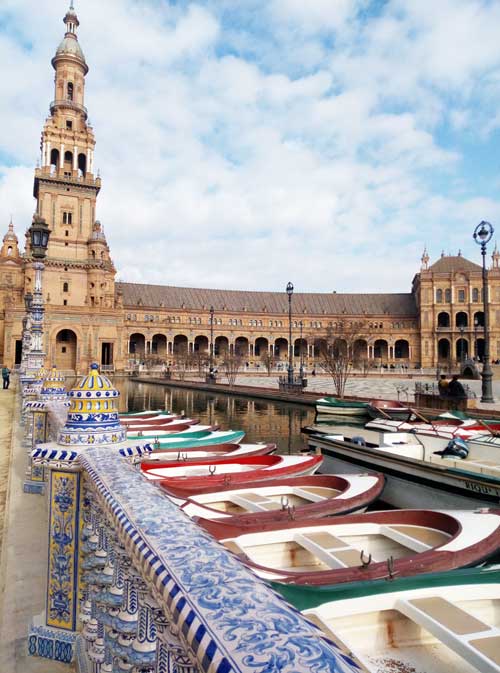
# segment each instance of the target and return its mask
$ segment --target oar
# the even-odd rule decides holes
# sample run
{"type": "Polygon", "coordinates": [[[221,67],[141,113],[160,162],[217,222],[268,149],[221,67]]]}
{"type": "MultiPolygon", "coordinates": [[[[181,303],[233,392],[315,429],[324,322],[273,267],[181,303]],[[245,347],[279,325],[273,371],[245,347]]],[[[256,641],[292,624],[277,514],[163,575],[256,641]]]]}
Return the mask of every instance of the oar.
{"type": "Polygon", "coordinates": [[[432,425],[432,422],[429,420],[422,414],[415,409],[414,408],[410,408],[411,413],[413,413],[416,417],[424,422],[424,423],[432,425]]]}
{"type": "Polygon", "coordinates": [[[497,431],[493,429],[482,419],[477,419],[478,423],[486,428],[490,434],[491,433],[493,437],[500,437],[500,433],[497,431]]]}

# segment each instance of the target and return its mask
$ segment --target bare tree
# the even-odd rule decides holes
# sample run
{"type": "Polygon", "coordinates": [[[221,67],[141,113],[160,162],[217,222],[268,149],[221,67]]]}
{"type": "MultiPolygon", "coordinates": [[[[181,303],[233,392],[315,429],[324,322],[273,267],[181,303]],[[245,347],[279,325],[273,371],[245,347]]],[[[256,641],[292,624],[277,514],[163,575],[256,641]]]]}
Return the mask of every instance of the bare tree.
{"type": "Polygon", "coordinates": [[[243,363],[243,358],[239,355],[235,354],[235,355],[226,354],[222,364],[229,386],[233,386],[236,380],[237,375],[241,368],[243,363]]]}
{"type": "Polygon", "coordinates": [[[174,353],[173,360],[174,360],[175,372],[180,380],[183,381],[185,380],[187,371],[191,368],[192,360],[191,355],[184,348],[178,352],[174,353]]]}
{"type": "Polygon", "coordinates": [[[267,352],[263,353],[260,359],[267,371],[268,375],[269,377],[276,363],[276,360],[275,356],[267,351],[267,352]]]}
{"type": "Polygon", "coordinates": [[[203,379],[205,369],[208,365],[209,360],[209,356],[203,351],[198,351],[193,352],[192,359],[192,364],[197,368],[199,377],[203,379]]]}
{"type": "Polygon", "coordinates": [[[360,342],[366,343],[365,323],[353,321],[338,322],[336,327],[328,327],[326,339],[320,348],[319,365],[324,371],[332,377],[336,395],[342,399],[345,394],[345,388],[352,371],[353,362],[358,359],[360,342]]]}

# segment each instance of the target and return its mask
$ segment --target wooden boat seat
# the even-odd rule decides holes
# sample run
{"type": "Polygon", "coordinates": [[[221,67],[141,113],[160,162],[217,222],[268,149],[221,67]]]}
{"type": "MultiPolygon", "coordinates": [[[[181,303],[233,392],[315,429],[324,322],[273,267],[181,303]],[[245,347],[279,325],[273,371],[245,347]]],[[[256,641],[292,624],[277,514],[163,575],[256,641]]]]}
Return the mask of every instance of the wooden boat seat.
{"type": "Polygon", "coordinates": [[[450,535],[438,530],[424,527],[403,525],[395,525],[391,526],[383,526],[381,532],[389,537],[406,546],[409,546],[416,551],[425,551],[445,544],[450,540],[450,535]]]}
{"type": "Polygon", "coordinates": [[[437,596],[410,600],[399,599],[396,604],[396,609],[417,624],[424,628],[476,668],[483,673],[497,673],[500,662],[500,629],[491,627],[464,610],[443,598],[437,596]]]}
{"type": "Polygon", "coordinates": [[[299,534],[295,537],[295,541],[313,554],[331,569],[350,567],[356,567],[361,565],[361,555],[360,551],[354,548],[344,541],[325,531],[318,531],[309,533],[299,534]]]}
{"type": "Polygon", "coordinates": [[[249,512],[260,512],[264,511],[277,510],[281,509],[281,503],[261,495],[250,492],[235,494],[231,497],[231,501],[245,510],[249,512]]]}
{"type": "Polygon", "coordinates": [[[321,487],[315,487],[311,486],[309,487],[294,488],[293,491],[296,495],[302,497],[311,501],[312,502],[319,502],[328,498],[334,497],[341,492],[333,488],[321,487]]]}

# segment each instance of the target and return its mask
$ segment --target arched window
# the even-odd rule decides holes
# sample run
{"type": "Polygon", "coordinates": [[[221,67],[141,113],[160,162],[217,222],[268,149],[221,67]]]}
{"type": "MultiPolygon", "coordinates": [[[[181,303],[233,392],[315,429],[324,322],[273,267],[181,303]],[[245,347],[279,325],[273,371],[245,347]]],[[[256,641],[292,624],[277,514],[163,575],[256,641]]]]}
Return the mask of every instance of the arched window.
{"type": "Polygon", "coordinates": [[[67,87],[67,98],[69,101],[73,101],[74,93],[74,86],[72,82],[68,82],[67,87]]]}
{"type": "Polygon", "coordinates": [[[438,327],[449,327],[450,325],[450,316],[447,312],[442,312],[438,314],[438,327]]]}
{"type": "Polygon", "coordinates": [[[59,151],[56,149],[52,149],[51,152],[50,162],[51,164],[51,172],[54,172],[59,170],[59,157],[60,159],[59,151]]]}
{"type": "Polygon", "coordinates": [[[436,292],[436,303],[442,303],[443,301],[443,293],[442,289],[438,289],[436,292]]]}
{"type": "Polygon", "coordinates": [[[7,255],[10,256],[12,256],[13,249],[12,246],[9,246],[7,251],[7,255]]]}
{"type": "Polygon", "coordinates": [[[78,166],[79,176],[84,177],[86,173],[87,169],[87,160],[85,154],[81,153],[79,154],[78,155],[78,166]]]}
{"type": "Polygon", "coordinates": [[[446,289],[445,292],[445,302],[447,303],[451,303],[451,289],[446,289]]]}
{"type": "Polygon", "coordinates": [[[64,282],[63,285],[63,292],[65,293],[69,292],[69,286],[68,282],[64,282]]]}

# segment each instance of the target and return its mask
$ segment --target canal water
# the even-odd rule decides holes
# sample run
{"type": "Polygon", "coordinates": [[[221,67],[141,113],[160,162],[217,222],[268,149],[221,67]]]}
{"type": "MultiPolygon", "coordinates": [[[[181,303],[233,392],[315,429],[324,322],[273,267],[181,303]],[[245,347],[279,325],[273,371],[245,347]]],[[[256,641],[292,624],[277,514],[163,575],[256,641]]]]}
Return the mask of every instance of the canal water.
{"type": "Polygon", "coordinates": [[[142,411],[152,409],[167,409],[177,414],[184,413],[191,418],[199,419],[201,424],[216,425],[225,430],[245,430],[244,443],[269,442],[277,444],[279,454],[296,453],[306,446],[305,436],[301,434],[301,428],[312,423],[315,415],[314,408],[295,404],[289,404],[224,394],[216,394],[202,391],[134,382],[127,379],[115,379],[113,383],[121,393],[120,404],[120,411],[142,411]]]}

